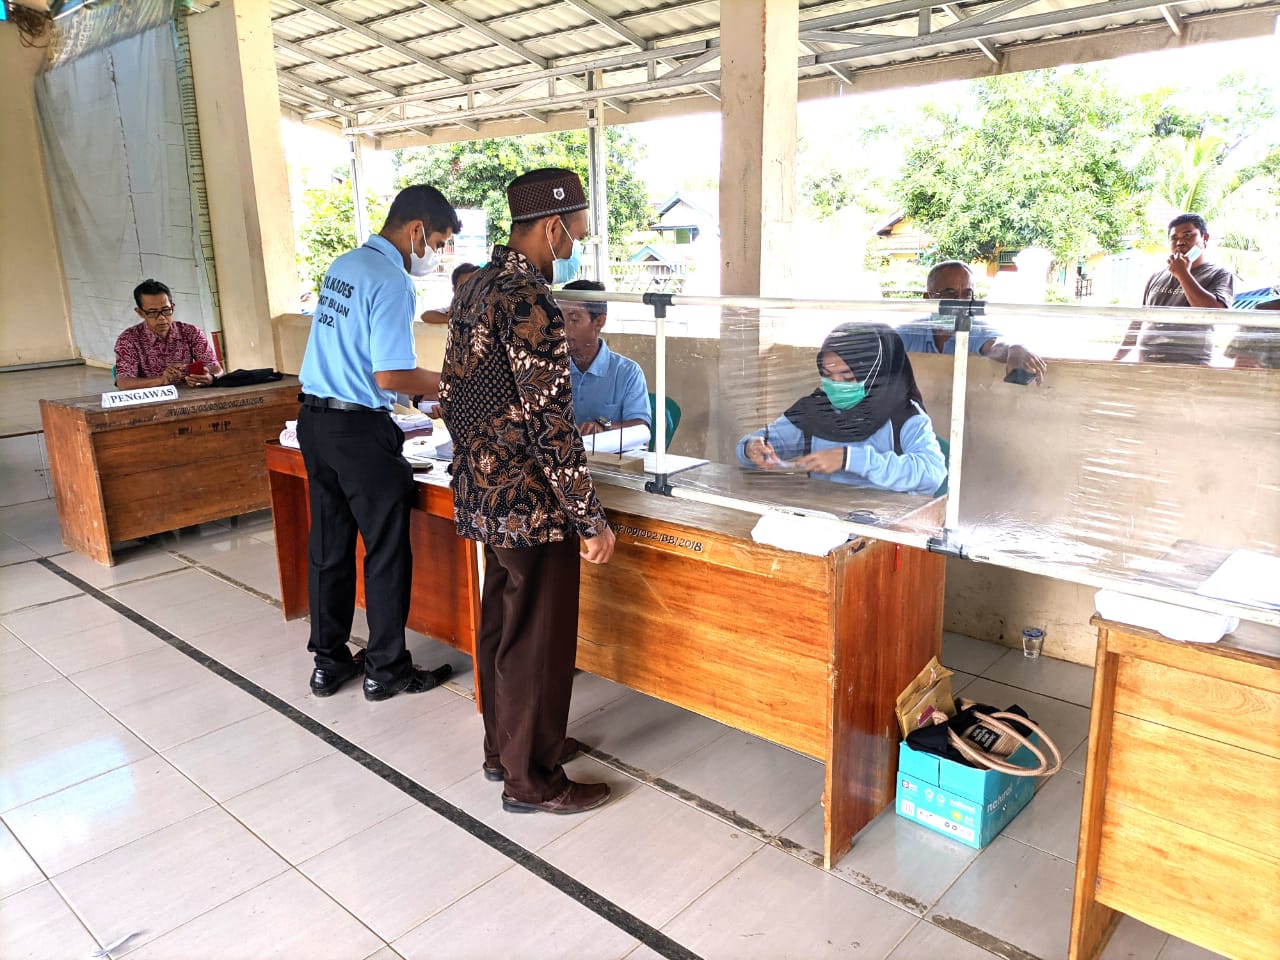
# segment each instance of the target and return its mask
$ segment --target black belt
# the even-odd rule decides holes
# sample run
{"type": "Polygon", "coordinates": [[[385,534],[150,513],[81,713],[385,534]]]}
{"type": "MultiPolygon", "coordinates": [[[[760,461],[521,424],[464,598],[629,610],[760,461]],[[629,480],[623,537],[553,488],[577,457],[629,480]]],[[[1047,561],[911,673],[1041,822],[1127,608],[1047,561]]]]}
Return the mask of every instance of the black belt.
{"type": "Polygon", "coordinates": [[[346,412],[388,413],[384,408],[372,408],[362,405],[325,397],[320,397],[300,392],[297,397],[299,402],[313,409],[327,409],[346,412]]]}

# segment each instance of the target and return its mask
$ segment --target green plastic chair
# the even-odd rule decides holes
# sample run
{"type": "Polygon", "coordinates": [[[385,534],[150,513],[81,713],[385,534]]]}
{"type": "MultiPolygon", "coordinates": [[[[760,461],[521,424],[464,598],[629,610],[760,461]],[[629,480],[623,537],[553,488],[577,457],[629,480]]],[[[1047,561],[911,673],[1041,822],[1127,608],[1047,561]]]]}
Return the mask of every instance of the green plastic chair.
{"type": "MultiPolygon", "coordinates": [[[[666,429],[666,448],[669,450],[675,432],[681,418],[681,409],[678,403],[668,395],[665,399],[666,429]]],[[[648,395],[651,423],[656,423],[656,395],[652,391],[648,395]]],[[[656,438],[651,436],[649,450],[653,452],[656,448],[656,438]]]]}

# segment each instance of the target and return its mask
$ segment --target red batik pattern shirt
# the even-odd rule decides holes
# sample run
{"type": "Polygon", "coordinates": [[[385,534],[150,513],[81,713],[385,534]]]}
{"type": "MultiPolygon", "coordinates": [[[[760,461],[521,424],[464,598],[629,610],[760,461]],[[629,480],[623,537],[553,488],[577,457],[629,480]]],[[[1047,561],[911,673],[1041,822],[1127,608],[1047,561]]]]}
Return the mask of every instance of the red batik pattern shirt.
{"type": "Polygon", "coordinates": [[[453,479],[455,522],[459,535],[497,547],[520,548],[564,540],[575,533],[587,539],[603,533],[608,523],[589,474],[582,441],[574,422],[565,323],[543,277],[525,256],[497,244],[488,265],[466,280],[452,304],[439,396],[454,445],[453,479]]]}
{"type": "Polygon", "coordinates": [[[196,326],[180,321],[173,321],[168,336],[162,339],[156,336],[143,321],[121,332],[115,344],[115,377],[155,378],[162,375],[166,367],[172,365],[185,368],[190,363],[200,361],[211,364],[216,362],[216,356],[204,334],[196,326]]]}

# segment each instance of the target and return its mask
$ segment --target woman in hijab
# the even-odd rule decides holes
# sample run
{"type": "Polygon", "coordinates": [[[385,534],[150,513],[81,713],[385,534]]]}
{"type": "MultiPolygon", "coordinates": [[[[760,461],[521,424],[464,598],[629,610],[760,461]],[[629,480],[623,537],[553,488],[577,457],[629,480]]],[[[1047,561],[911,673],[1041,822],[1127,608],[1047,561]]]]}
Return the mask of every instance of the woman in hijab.
{"type": "Polygon", "coordinates": [[[743,438],[736,449],[741,465],[761,469],[801,469],[817,477],[847,484],[917,494],[934,494],[946,477],[946,465],[901,339],[889,326],[872,323],[845,323],[832,330],[816,355],[820,387],[797,401],[770,425],[743,438]]]}

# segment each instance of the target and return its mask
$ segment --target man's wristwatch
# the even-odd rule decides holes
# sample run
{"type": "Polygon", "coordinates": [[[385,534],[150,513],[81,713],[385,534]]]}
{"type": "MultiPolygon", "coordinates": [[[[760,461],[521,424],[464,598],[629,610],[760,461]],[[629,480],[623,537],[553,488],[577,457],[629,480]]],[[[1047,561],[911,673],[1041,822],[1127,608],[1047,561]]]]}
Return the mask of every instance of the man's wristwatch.
{"type": "Polygon", "coordinates": [[[598,417],[595,421],[602,429],[607,430],[611,429],[613,425],[613,421],[606,417],[598,417]]]}

